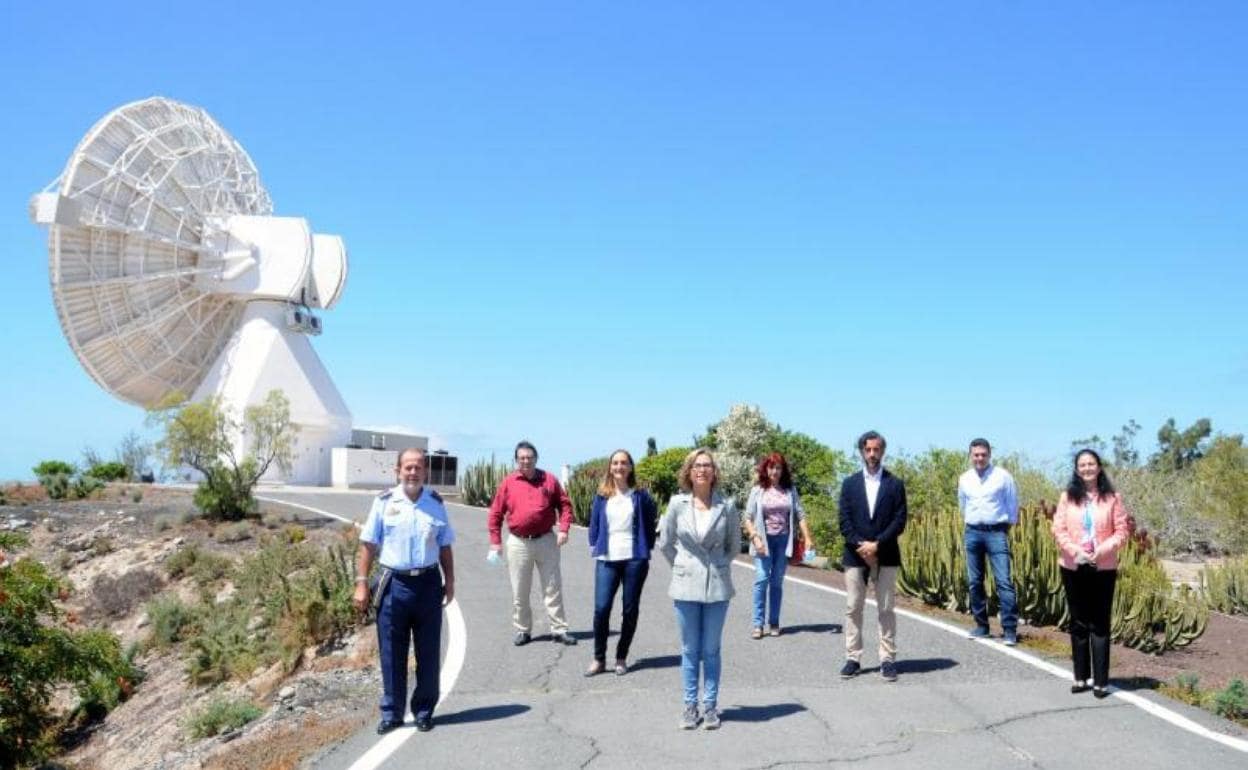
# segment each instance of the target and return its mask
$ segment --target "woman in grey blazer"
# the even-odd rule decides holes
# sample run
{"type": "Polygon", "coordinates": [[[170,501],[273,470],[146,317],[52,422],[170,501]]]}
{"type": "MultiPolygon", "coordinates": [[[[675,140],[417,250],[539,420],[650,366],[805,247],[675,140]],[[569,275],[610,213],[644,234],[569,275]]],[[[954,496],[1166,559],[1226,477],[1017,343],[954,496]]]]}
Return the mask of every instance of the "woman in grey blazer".
{"type": "Polygon", "coordinates": [[[731,576],[731,562],[739,549],[740,525],[738,512],[733,501],[724,497],[717,489],[717,468],[711,451],[699,447],[686,457],[678,476],[682,492],[672,497],[661,523],[658,548],[673,567],[669,595],[673,599],[681,635],[684,706],[680,723],[681,729],[695,729],[701,721],[705,729],[712,730],[721,726],[717,705],[721,667],[721,638],[729,601],[734,594],[731,576]],[[703,681],[701,718],[698,709],[699,672],[703,681]]]}

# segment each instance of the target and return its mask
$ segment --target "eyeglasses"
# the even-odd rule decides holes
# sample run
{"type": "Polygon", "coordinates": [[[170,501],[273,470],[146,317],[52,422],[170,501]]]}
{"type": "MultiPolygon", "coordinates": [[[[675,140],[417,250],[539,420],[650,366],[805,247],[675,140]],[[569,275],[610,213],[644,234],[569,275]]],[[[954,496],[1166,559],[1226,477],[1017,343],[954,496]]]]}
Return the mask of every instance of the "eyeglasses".
{"type": "Polygon", "coordinates": [[[692,465],[692,469],[697,470],[714,470],[714,464],[705,462],[699,462],[692,465]]]}

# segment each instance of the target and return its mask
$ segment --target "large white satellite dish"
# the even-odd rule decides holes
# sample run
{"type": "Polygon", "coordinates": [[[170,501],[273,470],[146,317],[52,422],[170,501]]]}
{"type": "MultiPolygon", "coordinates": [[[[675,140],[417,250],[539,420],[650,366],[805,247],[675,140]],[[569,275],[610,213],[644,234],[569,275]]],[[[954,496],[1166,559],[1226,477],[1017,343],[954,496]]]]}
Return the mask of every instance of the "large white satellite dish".
{"type": "Polygon", "coordinates": [[[352,416],[307,338],[321,331],[321,320],[311,310],[331,308],[339,299],[347,276],[347,254],[340,237],[312,233],[305,219],[272,216],[272,203],[247,152],[203,110],[158,96],[119,107],[99,121],[76,147],[62,175],[31,201],[31,219],[49,228],[49,270],[54,305],[67,340],[87,372],[106,391],[127,402],[149,408],[176,392],[196,401],[216,394],[237,415],[276,388],[290,399],[292,421],[300,426],[295,462],[289,474],[272,471],[269,480],[327,484],[330,479],[330,448],[348,444],[352,416]]]}

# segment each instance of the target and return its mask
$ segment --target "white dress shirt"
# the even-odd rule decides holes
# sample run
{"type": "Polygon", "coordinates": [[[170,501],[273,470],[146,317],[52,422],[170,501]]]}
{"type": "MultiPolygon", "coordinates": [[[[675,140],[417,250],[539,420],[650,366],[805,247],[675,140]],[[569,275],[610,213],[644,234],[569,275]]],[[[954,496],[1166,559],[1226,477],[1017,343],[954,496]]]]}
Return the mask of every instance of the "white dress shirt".
{"type": "Polygon", "coordinates": [[[869,508],[869,515],[873,519],[880,486],[882,477],[883,467],[881,463],[875,474],[872,474],[864,467],[863,473],[866,492],[869,508]]]}

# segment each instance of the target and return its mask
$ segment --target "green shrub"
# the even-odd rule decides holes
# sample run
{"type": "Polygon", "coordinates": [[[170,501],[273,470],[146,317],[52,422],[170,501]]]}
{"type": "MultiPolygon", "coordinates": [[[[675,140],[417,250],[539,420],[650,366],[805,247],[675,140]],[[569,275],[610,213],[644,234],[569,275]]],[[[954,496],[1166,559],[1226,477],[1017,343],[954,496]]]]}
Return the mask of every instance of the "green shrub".
{"type": "Polygon", "coordinates": [[[828,559],[830,566],[840,568],[844,544],[844,539],[840,532],[837,501],[830,496],[816,494],[802,497],[802,505],[806,512],[806,519],[818,554],[828,559]]]}
{"type": "Polygon", "coordinates": [[[664,510],[672,495],[679,491],[677,476],[680,468],[685,458],[692,449],[688,447],[671,447],[655,454],[648,456],[637,462],[635,469],[638,485],[648,490],[660,506],[660,511],[664,510]]]}
{"type": "Polygon", "coordinates": [[[464,502],[468,505],[483,507],[489,506],[501,482],[512,471],[509,465],[496,462],[494,455],[490,455],[489,461],[482,459],[466,467],[461,476],[461,490],[464,502]]]}
{"type": "Polygon", "coordinates": [[[73,479],[70,491],[73,497],[77,499],[85,499],[91,496],[99,490],[104,488],[105,483],[98,478],[87,475],[81,475],[73,479]]]}
{"type": "Polygon", "coordinates": [[[1119,567],[1114,596],[1111,639],[1125,646],[1157,654],[1188,645],[1203,633],[1207,625],[1209,609],[1198,593],[1187,586],[1173,587],[1154,552],[1139,541],[1133,539],[1119,553],[1119,567]]]}
{"type": "Polygon", "coordinates": [[[133,503],[141,503],[144,496],[142,490],[137,489],[132,491],[130,496],[133,503]]]}
{"type": "Polygon", "coordinates": [[[234,568],[234,563],[230,558],[204,550],[192,544],[180,549],[166,558],[163,564],[171,579],[179,579],[185,576],[191,577],[201,586],[210,585],[230,575],[234,568]]]}
{"type": "Polygon", "coordinates": [[[72,464],[67,462],[56,460],[46,460],[41,462],[32,469],[35,476],[39,478],[44,476],[57,475],[72,476],[77,472],[77,468],[72,464]]]}
{"type": "MultiPolygon", "coordinates": [[[[251,493],[252,486],[240,483],[236,475],[220,464],[214,464],[211,472],[197,487],[193,497],[194,506],[207,518],[212,520],[235,521],[256,513],[259,506],[251,493]]],[[[245,459],[242,464],[242,475],[248,477],[254,473],[254,462],[245,459]]]]}
{"type": "Polygon", "coordinates": [[[190,737],[197,740],[240,728],[262,715],[263,711],[250,700],[217,696],[187,719],[186,730],[190,737]]]}
{"type": "Polygon", "coordinates": [[[105,482],[112,481],[122,481],[127,480],[130,476],[130,470],[124,463],[115,461],[97,463],[88,468],[84,475],[98,479],[105,482]]]}
{"type": "Polygon", "coordinates": [[[65,499],[69,496],[71,476],[60,473],[40,475],[39,481],[50,499],[55,500],[60,500],[65,499]]]}
{"type": "Polygon", "coordinates": [[[252,526],[246,522],[235,522],[230,524],[217,527],[214,533],[215,538],[218,542],[227,544],[241,542],[252,538],[252,526]]]}
{"type": "MultiPolygon", "coordinates": [[[[73,631],[63,622],[63,613],[56,601],[65,584],[50,575],[44,566],[31,558],[17,558],[12,565],[0,570],[0,729],[0,756],[5,764],[21,765],[39,763],[54,751],[55,720],[49,708],[53,694],[64,684],[73,687],[81,704],[94,713],[114,699],[106,696],[100,679],[116,682],[123,698],[140,674],[123,655],[117,637],[104,630],[73,631]]],[[[7,550],[23,547],[25,539],[12,533],[0,533],[0,548],[7,550]]]]}
{"type": "Polygon", "coordinates": [[[1237,677],[1231,680],[1227,687],[1213,695],[1212,704],[1214,712],[1227,719],[1240,720],[1248,719],[1248,688],[1243,679],[1237,677]]]}
{"type": "Polygon", "coordinates": [[[592,500],[596,493],[606,471],[609,458],[603,457],[587,461],[576,466],[569,475],[567,492],[573,507],[575,523],[583,526],[588,524],[592,500]]]}
{"type": "Polygon", "coordinates": [[[1207,567],[1201,570],[1200,577],[1202,594],[1213,609],[1226,614],[1248,615],[1248,556],[1227,560],[1223,565],[1216,567],[1207,567]]]}
{"type": "Polygon", "coordinates": [[[184,640],[196,621],[195,610],[173,595],[162,595],[147,604],[146,608],[149,624],[149,631],[146,641],[147,645],[159,649],[164,649],[184,640]]]}
{"type": "Polygon", "coordinates": [[[288,543],[293,544],[298,544],[306,541],[306,529],[302,526],[295,524],[291,524],[283,527],[283,533],[288,543]]]}

